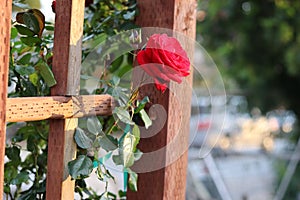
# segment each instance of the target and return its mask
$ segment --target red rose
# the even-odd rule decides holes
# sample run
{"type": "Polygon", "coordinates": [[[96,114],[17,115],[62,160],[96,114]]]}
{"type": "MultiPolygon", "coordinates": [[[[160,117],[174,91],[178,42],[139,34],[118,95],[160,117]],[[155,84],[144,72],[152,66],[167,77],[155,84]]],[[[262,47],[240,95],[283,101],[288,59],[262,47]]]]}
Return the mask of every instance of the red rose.
{"type": "Polygon", "coordinates": [[[165,34],[155,34],[150,37],[145,49],[138,52],[137,56],[137,60],[141,68],[149,75],[153,78],[157,89],[163,92],[165,91],[170,80],[176,81],[177,83],[181,83],[184,76],[189,76],[190,62],[186,52],[182,47],[177,39],[172,37],[169,37],[165,34]]]}
{"type": "Polygon", "coordinates": [[[52,5],[51,5],[53,13],[55,13],[56,5],[56,0],[53,0],[52,5]]]}

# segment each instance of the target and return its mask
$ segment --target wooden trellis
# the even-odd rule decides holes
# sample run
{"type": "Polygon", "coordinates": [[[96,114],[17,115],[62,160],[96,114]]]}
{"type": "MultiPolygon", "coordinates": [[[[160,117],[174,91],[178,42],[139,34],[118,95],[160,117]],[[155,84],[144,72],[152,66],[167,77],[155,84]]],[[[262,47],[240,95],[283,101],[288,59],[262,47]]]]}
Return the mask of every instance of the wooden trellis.
{"type": "MultiPolygon", "coordinates": [[[[10,36],[12,0],[7,0],[0,3],[0,21],[1,25],[0,32],[0,99],[0,194],[3,194],[4,161],[6,122],[27,121],[49,119],[50,123],[48,150],[47,193],[46,199],[50,200],[61,199],[74,199],[74,183],[66,172],[66,164],[75,157],[76,146],[73,140],[73,134],[78,122],[76,118],[91,115],[111,115],[114,100],[109,95],[89,96],[78,96],[79,86],[81,58],[81,42],[83,29],[84,5],[84,0],[57,0],[56,11],[53,68],[53,72],[58,83],[55,87],[51,88],[51,97],[35,97],[7,99],[7,84],[9,60],[9,40],[10,36]]],[[[159,103],[165,108],[168,114],[167,122],[161,132],[154,137],[141,140],[140,148],[144,151],[150,151],[166,145],[174,138],[176,122],[181,122],[181,128],[179,132],[180,144],[176,143],[163,153],[164,161],[168,160],[171,155],[172,148],[182,148],[185,152],[177,161],[166,167],[152,172],[139,174],[138,193],[129,192],[127,196],[130,199],[184,199],[185,193],[187,157],[187,151],[189,127],[190,101],[191,91],[189,88],[181,89],[171,82],[170,86],[177,97],[183,100],[182,105],[184,105],[183,112],[180,116],[176,114],[176,109],[175,97],[168,91],[163,96],[155,91],[154,87],[150,85],[141,88],[142,93],[150,97],[153,103],[159,103]]],[[[196,0],[138,0],[140,14],[137,19],[137,24],[143,27],[147,26],[169,28],[184,33],[190,38],[195,38],[195,20],[196,0]]],[[[192,73],[188,79],[190,86],[192,81],[192,73]]]]}

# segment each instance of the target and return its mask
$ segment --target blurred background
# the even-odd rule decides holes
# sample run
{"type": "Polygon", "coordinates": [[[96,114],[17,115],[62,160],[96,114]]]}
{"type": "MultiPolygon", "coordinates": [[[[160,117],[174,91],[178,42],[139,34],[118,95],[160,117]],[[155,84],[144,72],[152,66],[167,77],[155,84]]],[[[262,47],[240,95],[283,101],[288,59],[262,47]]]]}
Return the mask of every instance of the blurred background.
{"type": "Polygon", "coordinates": [[[300,199],[300,169],[298,163],[300,156],[300,152],[298,120],[300,113],[300,25],[300,2],[287,0],[246,1],[242,0],[215,1],[210,0],[201,0],[198,5],[197,18],[197,40],[213,59],[221,74],[225,85],[226,93],[226,98],[217,94],[205,95],[201,81],[194,80],[194,88],[198,97],[198,101],[193,101],[191,123],[191,131],[198,130],[189,150],[189,159],[187,189],[187,199],[232,199],[237,200],[300,199]],[[221,133],[214,131],[223,121],[212,120],[213,116],[218,114],[212,112],[213,107],[226,107],[223,126],[221,133]],[[206,148],[212,148],[211,152],[203,159],[199,159],[199,150],[206,148]],[[223,97],[221,104],[214,100],[223,97]]]}

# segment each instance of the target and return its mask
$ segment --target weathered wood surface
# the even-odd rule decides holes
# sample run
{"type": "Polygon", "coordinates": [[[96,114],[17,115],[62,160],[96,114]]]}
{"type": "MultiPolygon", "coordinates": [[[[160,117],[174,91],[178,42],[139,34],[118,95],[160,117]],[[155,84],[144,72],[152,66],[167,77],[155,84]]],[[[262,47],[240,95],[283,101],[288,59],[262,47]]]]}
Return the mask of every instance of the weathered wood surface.
{"type": "Polygon", "coordinates": [[[6,110],[6,121],[10,122],[33,121],[49,119],[59,119],[76,118],[99,115],[106,116],[112,114],[114,103],[113,98],[109,95],[83,95],[81,96],[64,97],[62,96],[40,97],[9,98],[7,99],[6,110]]]}
{"type": "MultiPolygon", "coordinates": [[[[146,173],[139,173],[138,184],[138,192],[134,192],[128,191],[127,196],[128,200],[138,200],[142,199],[149,200],[167,200],[172,199],[177,200],[181,200],[185,199],[187,161],[187,156],[189,133],[189,125],[191,97],[192,91],[192,71],[190,76],[186,78],[187,85],[183,86],[171,82],[169,86],[170,90],[168,90],[163,94],[157,90],[153,84],[142,86],[139,90],[141,97],[146,96],[150,97],[151,104],[159,104],[165,108],[168,117],[165,124],[159,133],[149,138],[144,138],[140,140],[139,148],[145,153],[139,161],[134,165],[133,169],[141,172],[144,170],[151,169],[146,173]],[[156,152],[152,156],[150,152],[156,152]],[[159,166],[167,166],[162,168],[159,166]]],[[[138,0],[139,9],[140,13],[136,21],[137,24],[142,27],[156,27],[167,28],[185,34],[187,38],[195,39],[196,13],[196,0],[167,0],[163,1],[159,0],[138,0]]],[[[182,44],[189,52],[190,58],[194,47],[189,40],[186,44],[182,44]]]]}
{"type": "MultiPolygon", "coordinates": [[[[56,2],[56,16],[55,21],[53,66],[52,69],[58,84],[51,89],[51,96],[78,95],[80,78],[81,54],[81,43],[83,31],[84,5],[85,0],[60,0],[56,2]]],[[[48,160],[47,185],[46,187],[47,191],[46,200],[70,199],[74,199],[74,190],[75,182],[68,176],[67,163],[76,156],[76,145],[73,139],[74,131],[77,125],[77,119],[73,118],[72,119],[50,120],[50,129],[48,143],[48,160]]]]}
{"type": "Polygon", "coordinates": [[[3,193],[4,175],[4,160],[5,153],[6,131],[6,111],[7,89],[8,74],[9,64],[9,60],[10,38],[11,17],[12,7],[12,0],[1,1],[0,8],[0,25],[1,23],[0,30],[0,83],[1,81],[0,88],[0,196],[1,198],[3,193]]]}

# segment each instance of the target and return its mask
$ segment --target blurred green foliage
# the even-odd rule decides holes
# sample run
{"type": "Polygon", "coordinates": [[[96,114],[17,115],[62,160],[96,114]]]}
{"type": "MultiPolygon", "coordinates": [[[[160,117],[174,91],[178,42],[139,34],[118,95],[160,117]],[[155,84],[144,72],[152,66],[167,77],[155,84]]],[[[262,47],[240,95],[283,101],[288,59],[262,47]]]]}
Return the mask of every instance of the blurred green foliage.
{"type": "Polygon", "coordinates": [[[297,93],[300,85],[300,2],[291,0],[268,0],[264,1],[254,0],[247,1],[243,0],[213,1],[204,0],[199,2],[198,23],[197,29],[199,40],[215,61],[221,72],[224,75],[228,93],[232,92],[236,92],[236,85],[238,85],[239,91],[248,96],[251,105],[257,106],[261,108],[265,111],[281,106],[295,111],[300,117],[300,97],[297,93]]]}
{"type": "MultiPolygon", "coordinates": [[[[256,106],[260,108],[265,112],[279,107],[292,110],[300,117],[300,96],[298,93],[300,86],[300,1],[286,0],[239,0],[217,1],[203,0],[199,2],[199,10],[197,14],[198,23],[197,27],[198,39],[215,61],[224,78],[225,85],[228,93],[240,93],[247,96],[250,106],[256,106]]],[[[299,181],[300,171],[299,165],[287,190],[284,199],[296,199],[300,188],[299,181]]],[[[284,164],[283,168],[278,169],[278,181],[280,181],[286,169],[284,164]]]]}

